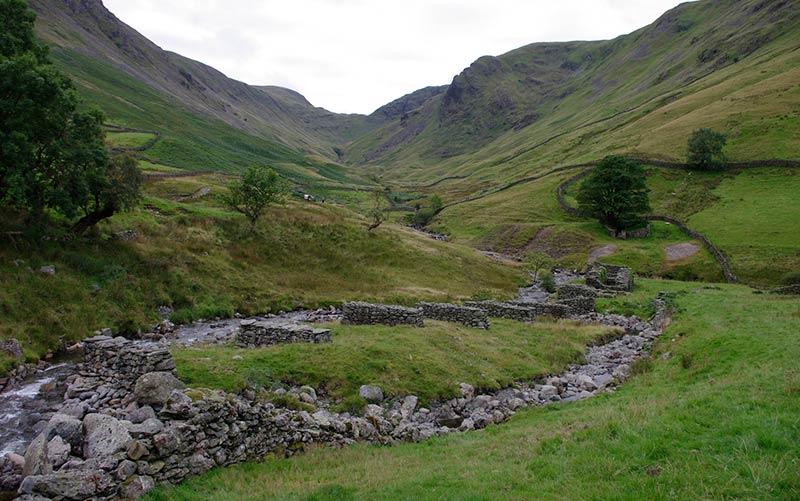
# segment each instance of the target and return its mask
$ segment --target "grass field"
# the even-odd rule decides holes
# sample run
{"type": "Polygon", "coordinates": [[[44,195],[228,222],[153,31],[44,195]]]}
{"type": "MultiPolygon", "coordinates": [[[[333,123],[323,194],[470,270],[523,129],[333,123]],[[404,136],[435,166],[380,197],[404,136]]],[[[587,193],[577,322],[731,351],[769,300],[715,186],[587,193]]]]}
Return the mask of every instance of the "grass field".
{"type": "Polygon", "coordinates": [[[150,141],[155,140],[156,135],[152,133],[140,132],[120,132],[108,131],[106,138],[108,143],[113,147],[126,148],[135,148],[144,146],[150,141]]]}
{"type": "MultiPolygon", "coordinates": [[[[95,329],[112,326],[117,332],[130,333],[157,321],[156,306],[173,305],[177,321],[232,315],[235,311],[253,313],[329,305],[357,299],[404,303],[420,300],[453,300],[478,294],[509,298],[525,280],[520,270],[500,265],[466,247],[436,241],[416,232],[389,223],[369,234],[361,217],[351,211],[328,204],[293,202],[267,210],[254,235],[248,237],[244,218],[221,207],[216,197],[226,179],[217,175],[147,181],[145,199],[140,207],[102,223],[93,238],[65,242],[39,239],[34,235],[0,247],[0,338],[19,338],[30,361],[65,343],[90,336],[95,329]],[[137,238],[128,242],[113,240],[114,233],[133,230],[137,238]],[[55,277],[35,271],[50,263],[58,268],[55,277]],[[179,201],[203,188],[211,188],[208,194],[179,201]]],[[[10,367],[10,359],[0,359],[0,371],[10,367]]],[[[56,227],[46,230],[50,238],[64,229],[56,227]]],[[[13,218],[5,222],[12,227],[13,218]]]]}
{"type": "Polygon", "coordinates": [[[278,346],[256,350],[239,349],[227,346],[216,346],[204,349],[188,349],[175,352],[179,375],[189,386],[240,391],[250,384],[260,387],[273,388],[288,384],[313,386],[337,400],[356,400],[361,384],[379,385],[390,398],[414,394],[424,402],[458,396],[458,382],[465,382],[484,389],[498,389],[516,381],[557,372],[581,357],[586,343],[613,334],[613,329],[600,326],[585,326],[568,322],[538,322],[534,325],[507,320],[493,320],[490,330],[475,329],[444,322],[426,321],[425,328],[405,327],[330,325],[334,341],[330,344],[299,344],[278,346]]]}
{"type": "Polygon", "coordinates": [[[339,450],[320,448],[291,459],[276,458],[214,471],[170,490],[162,488],[149,496],[149,500],[330,499],[797,499],[800,494],[800,364],[800,343],[800,302],[795,298],[753,294],[750,289],[734,286],[708,287],[688,283],[645,281],[627,305],[620,299],[614,307],[640,309],[643,295],[659,289],[673,290],[678,311],[670,328],[658,343],[649,372],[638,375],[615,392],[581,402],[525,410],[505,424],[479,431],[433,439],[424,443],[386,447],[360,445],[339,450]]]}

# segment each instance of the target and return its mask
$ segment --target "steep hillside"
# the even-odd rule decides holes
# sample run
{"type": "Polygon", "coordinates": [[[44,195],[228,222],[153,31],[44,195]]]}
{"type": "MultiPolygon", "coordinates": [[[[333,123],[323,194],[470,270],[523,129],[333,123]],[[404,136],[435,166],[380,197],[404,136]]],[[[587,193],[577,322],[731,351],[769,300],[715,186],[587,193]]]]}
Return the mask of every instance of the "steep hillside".
{"type": "MultiPolygon", "coordinates": [[[[681,4],[644,29],[606,42],[537,43],[497,57],[483,56],[455,78],[445,93],[432,97],[413,117],[399,118],[355,142],[348,152],[352,161],[397,166],[397,177],[407,178],[405,167],[431,167],[414,171],[427,181],[437,174],[443,164],[455,169],[471,162],[470,172],[490,168],[481,160],[491,158],[496,166],[541,145],[536,156],[528,158],[528,164],[550,152],[558,160],[597,150],[638,150],[681,159],[684,147],[670,136],[668,141],[657,141],[652,134],[666,127],[688,133],[689,122],[664,124],[666,118],[677,121],[675,114],[661,118],[677,102],[690,100],[735,75],[752,85],[793,73],[800,28],[800,4],[783,0],[724,0],[681,4]],[[630,124],[637,128],[638,134],[619,139],[615,130],[630,124]],[[780,68],[770,64],[774,59],[791,57],[792,63],[780,68]],[[567,142],[560,135],[584,131],[567,142]]],[[[797,131],[797,98],[790,82],[797,81],[796,74],[774,90],[794,92],[790,106],[775,110],[775,103],[738,101],[740,116],[732,123],[721,109],[705,116],[709,124],[732,130],[738,154],[745,157],[762,151],[748,151],[747,146],[773,138],[775,130],[757,130],[761,121],[789,112],[792,120],[777,127],[797,131]]],[[[709,104],[706,100],[696,99],[682,109],[683,116],[709,104]]],[[[720,101],[739,88],[729,88],[725,94],[714,97],[720,101]]]]}
{"type": "MultiPolygon", "coordinates": [[[[40,37],[56,49],[53,57],[72,73],[72,60],[86,56],[95,63],[113,67],[154,92],[168,99],[173,107],[178,104],[191,113],[219,121],[253,136],[283,145],[304,154],[314,154],[337,160],[334,145],[346,142],[364,131],[370,121],[365,116],[336,114],[313,106],[305,99],[292,91],[275,87],[254,87],[231,79],[209,66],[163,50],[121,21],[105,8],[100,0],[31,0],[30,4],[38,14],[37,30],[40,37]]],[[[82,88],[90,93],[97,86],[120,97],[127,95],[124,86],[89,78],[79,80],[82,88]]],[[[134,101],[125,104],[135,108],[138,103],[134,101]]]]}

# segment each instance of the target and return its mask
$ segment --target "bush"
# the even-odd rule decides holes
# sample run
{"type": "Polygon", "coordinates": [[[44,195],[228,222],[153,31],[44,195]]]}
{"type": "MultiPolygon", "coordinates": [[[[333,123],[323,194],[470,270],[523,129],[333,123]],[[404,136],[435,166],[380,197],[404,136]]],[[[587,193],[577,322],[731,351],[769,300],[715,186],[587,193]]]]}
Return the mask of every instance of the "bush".
{"type": "Polygon", "coordinates": [[[548,273],[542,275],[541,283],[541,287],[550,293],[555,293],[556,289],[555,281],[552,273],[548,272],[548,273]]]}
{"type": "Polygon", "coordinates": [[[718,168],[726,160],[723,151],[727,140],[725,135],[710,129],[702,128],[694,131],[688,140],[688,162],[693,168],[708,170],[718,168]]]}
{"type": "Polygon", "coordinates": [[[335,405],[332,409],[334,412],[341,413],[346,412],[352,415],[362,415],[366,406],[368,403],[365,399],[357,395],[353,395],[343,399],[339,404],[335,405]]]}
{"type": "Polygon", "coordinates": [[[800,272],[796,271],[784,274],[781,278],[781,283],[785,285],[795,285],[800,284],[800,272]]]}

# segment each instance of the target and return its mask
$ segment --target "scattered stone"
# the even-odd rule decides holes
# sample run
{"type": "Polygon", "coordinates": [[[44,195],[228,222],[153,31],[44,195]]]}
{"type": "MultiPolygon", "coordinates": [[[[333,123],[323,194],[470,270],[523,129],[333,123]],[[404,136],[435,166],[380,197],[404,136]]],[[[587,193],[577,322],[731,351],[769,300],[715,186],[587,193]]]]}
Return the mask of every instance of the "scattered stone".
{"type": "Polygon", "coordinates": [[[24,354],[21,345],[17,339],[1,340],[0,343],[0,352],[20,362],[24,361],[24,354]]]}
{"type": "Polygon", "coordinates": [[[25,453],[24,460],[23,476],[36,475],[42,475],[52,473],[52,465],[48,457],[48,441],[45,434],[39,434],[28,446],[25,453]]]}
{"type": "Polygon", "coordinates": [[[384,397],[383,391],[380,387],[369,385],[362,385],[359,390],[359,396],[371,403],[379,403],[383,401],[384,397]]]}
{"type": "Polygon", "coordinates": [[[45,265],[47,266],[42,266],[39,270],[39,272],[48,275],[52,276],[56,275],[56,267],[53,265],[45,265]]]}

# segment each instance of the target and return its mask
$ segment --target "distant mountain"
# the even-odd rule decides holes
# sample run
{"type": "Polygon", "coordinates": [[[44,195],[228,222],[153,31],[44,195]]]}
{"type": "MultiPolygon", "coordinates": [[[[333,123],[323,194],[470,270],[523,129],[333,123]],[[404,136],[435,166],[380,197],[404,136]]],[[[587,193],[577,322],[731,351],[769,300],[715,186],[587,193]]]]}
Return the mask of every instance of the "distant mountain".
{"type": "MultiPolygon", "coordinates": [[[[342,144],[362,134],[370,121],[366,116],[336,114],[312,105],[299,93],[277,87],[256,87],[231,79],[209,66],[163,50],[117,18],[98,0],[30,0],[30,4],[38,14],[37,29],[39,36],[55,49],[55,59],[65,62],[67,71],[71,70],[70,60],[77,54],[120,70],[144,85],[194,113],[217,119],[248,134],[274,141],[305,154],[311,153],[337,159],[333,146],[342,144]]],[[[78,77],[79,83],[88,88],[98,83],[78,77]]],[[[119,88],[105,89],[125,97],[126,90],[119,88]]]]}
{"type": "Polygon", "coordinates": [[[454,156],[476,152],[499,137],[525,130],[522,136],[536,130],[555,134],[573,129],[594,120],[602,120],[657,99],[670,102],[688,85],[745,61],[752,56],[772,49],[790,51],[800,46],[800,2],[784,0],[707,0],[679,5],[652,24],[633,33],[608,41],[531,44],[498,57],[483,56],[454,78],[445,92],[426,94],[427,100],[417,100],[415,112],[392,117],[389,123],[359,139],[348,151],[353,162],[405,162],[411,159],[432,165],[454,156]]]}
{"type": "Polygon", "coordinates": [[[161,130],[165,137],[151,152],[160,161],[192,167],[235,169],[250,162],[267,160],[276,165],[292,166],[293,175],[306,179],[327,178],[344,181],[362,171],[412,184],[455,175],[460,179],[478,176],[473,185],[482,187],[485,179],[500,181],[493,171],[502,164],[504,180],[529,175],[533,164],[566,162],[613,152],[639,152],[680,159],[691,127],[710,126],[729,132],[732,152],[741,159],[756,157],[769,148],[773,156],[792,156],[781,139],[797,131],[797,120],[757,94],[773,92],[793,114],[799,100],[788,82],[797,81],[796,51],[800,45],[800,2],[787,0],[705,0],[679,5],[642,30],[607,41],[532,44],[497,57],[481,57],[445,86],[424,88],[391,102],[368,116],[336,114],[314,106],[301,95],[287,88],[250,86],[229,78],[209,66],[163,50],[115,17],[99,0],[29,0],[38,15],[37,32],[52,47],[54,60],[73,76],[87,100],[101,107],[114,121],[123,125],[161,130]],[[736,100],[735,108],[721,103],[736,100]]]}

